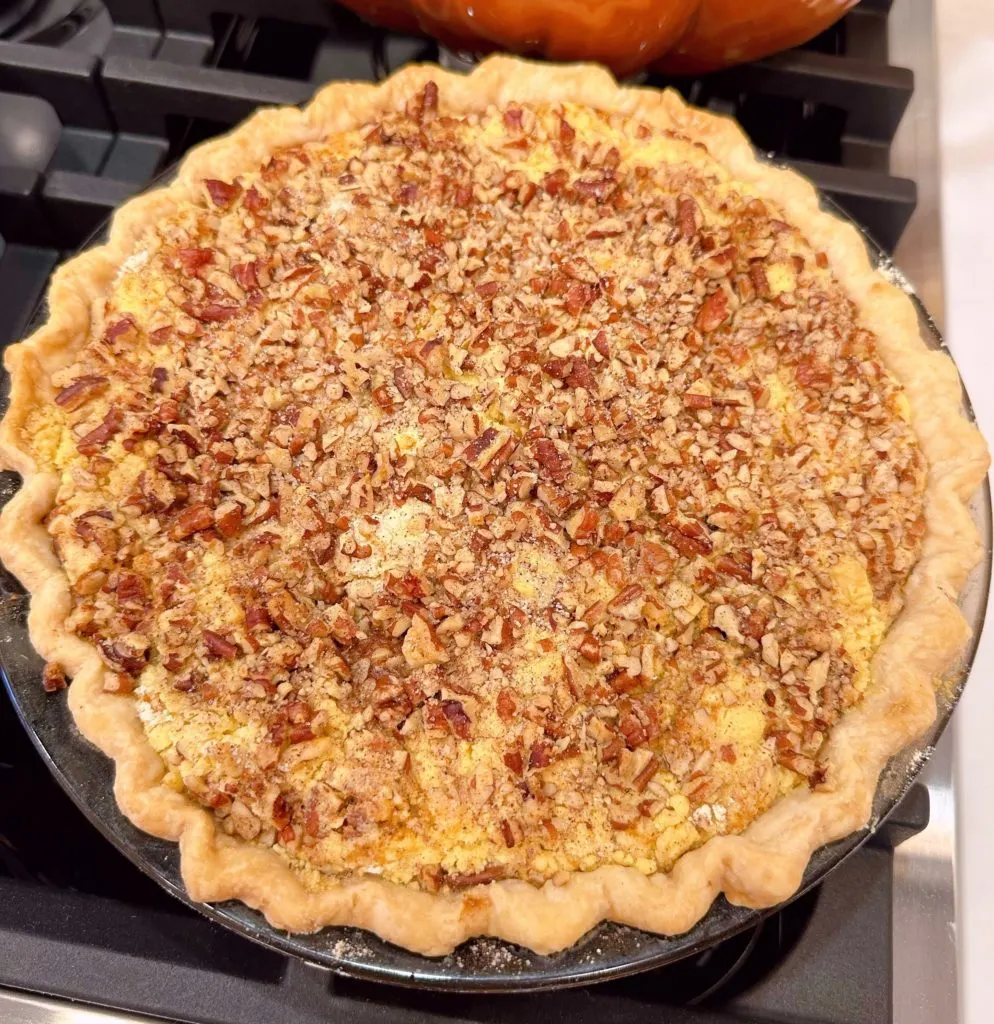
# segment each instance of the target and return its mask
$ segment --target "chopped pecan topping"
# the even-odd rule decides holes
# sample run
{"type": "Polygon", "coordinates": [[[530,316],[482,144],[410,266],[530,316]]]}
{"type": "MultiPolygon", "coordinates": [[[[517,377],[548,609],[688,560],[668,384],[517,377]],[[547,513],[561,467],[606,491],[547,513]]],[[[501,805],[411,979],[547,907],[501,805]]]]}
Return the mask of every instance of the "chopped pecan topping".
{"type": "Polygon", "coordinates": [[[672,135],[660,160],[656,128],[572,107],[517,104],[468,117],[454,116],[431,81],[406,106],[347,136],[290,144],[232,182],[208,178],[182,214],[153,225],[147,249],[107,297],[106,323],[61,372],[33,455],[62,482],[46,524],[70,574],[71,628],[101,652],[105,688],[148,703],[169,781],[216,814],[219,829],[248,841],[279,845],[321,875],[360,875],[374,857],[389,880],[439,892],[511,877],[542,884],[560,872],[615,862],[664,871],[690,845],[747,827],[789,780],[820,786],[824,745],[838,719],[863,696],[876,636],[896,613],[922,543],[925,466],[899,392],[830,266],[773,205],[744,195],[698,146],[672,135]]]}

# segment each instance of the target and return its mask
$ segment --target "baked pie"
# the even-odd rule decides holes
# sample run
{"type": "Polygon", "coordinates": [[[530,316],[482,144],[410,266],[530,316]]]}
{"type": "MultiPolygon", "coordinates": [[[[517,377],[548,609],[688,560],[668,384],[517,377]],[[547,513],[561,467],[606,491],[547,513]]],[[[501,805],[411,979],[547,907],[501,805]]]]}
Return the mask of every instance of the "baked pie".
{"type": "Polygon", "coordinates": [[[872,269],[858,233],[820,208],[813,188],[794,173],[761,164],[731,121],[688,107],[674,94],[618,87],[604,71],[493,58],[465,78],[430,67],[407,68],[381,85],[331,84],[305,109],[268,110],[188,155],[171,185],[130,201],[115,216],[107,243],[68,262],[52,280],[48,323],[6,356],[14,391],[2,428],[2,457],[25,481],[3,515],[0,552],[33,595],[30,626],[50,690],[73,678],[68,698],[80,730],[116,761],[118,804],[141,829],[181,842],[184,881],[197,900],[242,899],[290,931],[355,924],[424,954],[441,954],[473,934],[493,934],[543,952],[564,948],[604,918],[667,934],[689,929],[722,891],[734,902],[766,907],[795,891],[812,850],[863,825],[882,765],[934,719],[934,688],[967,639],[956,597],[981,549],[965,505],[987,470],[986,446],[964,415],[953,363],[921,342],[911,301],[872,269]]]}

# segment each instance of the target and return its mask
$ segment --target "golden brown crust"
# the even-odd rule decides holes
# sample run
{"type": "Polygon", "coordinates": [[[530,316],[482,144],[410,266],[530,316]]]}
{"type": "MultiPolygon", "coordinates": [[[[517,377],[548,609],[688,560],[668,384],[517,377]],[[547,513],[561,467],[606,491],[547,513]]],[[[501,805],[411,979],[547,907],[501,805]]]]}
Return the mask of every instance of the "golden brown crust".
{"type": "Polygon", "coordinates": [[[74,678],[69,701],[81,731],[117,762],[115,793],[123,812],[142,829],[180,842],[184,879],[193,898],[209,901],[237,898],[259,909],[277,926],[303,932],[341,923],[368,928],[388,940],[430,955],[445,952],[472,935],[492,934],[546,953],[569,945],[600,920],[610,919],[666,934],[692,927],[722,890],[733,903],[767,907],[795,891],[812,850],[861,826],[867,820],[879,772],[890,756],[926,728],[935,715],[934,684],[953,664],[969,633],[955,600],[981,550],[965,505],[988,467],[986,446],[962,413],[959,379],[949,358],[926,349],[910,299],[872,270],[862,240],[852,227],[821,211],[813,188],[797,175],[758,163],[745,136],[732,122],[688,107],[674,94],[619,88],[605,72],[587,67],[548,67],[494,57],[466,79],[423,66],[406,69],[378,87],[338,83],[324,88],[306,110],[263,110],[230,134],[189,153],[173,185],[129,202],[116,214],[107,245],[78,257],[56,272],[49,295],[50,321],[6,356],[13,387],[10,408],[0,427],[0,453],[5,464],[23,474],[25,485],[0,518],[0,555],[33,595],[29,625],[36,649],[74,678]],[[462,114],[494,104],[571,102],[638,117],[657,128],[674,129],[702,142],[734,177],[777,204],[817,250],[827,252],[836,276],[857,306],[887,368],[904,387],[912,409],[912,423],[930,469],[925,501],[927,529],[921,557],[907,585],[905,607],[874,659],[872,683],[863,702],[836,726],[828,743],[829,787],[793,791],[737,836],[718,836],[680,859],[670,873],[647,877],[630,868],[605,867],[539,888],[517,881],[503,881],[453,894],[430,894],[371,878],[309,893],[277,853],[221,835],[210,813],[161,783],[163,764],[145,737],[133,699],[103,691],[104,667],[93,647],[66,631],[70,589],[42,522],[55,500],[55,476],[38,471],[18,440],[32,407],[52,398],[51,374],[72,361],[90,326],[92,312],[145,227],[191,201],[203,176],[229,178],[258,168],[273,150],[358,126],[414,97],[430,79],[438,83],[440,111],[462,114]]]}

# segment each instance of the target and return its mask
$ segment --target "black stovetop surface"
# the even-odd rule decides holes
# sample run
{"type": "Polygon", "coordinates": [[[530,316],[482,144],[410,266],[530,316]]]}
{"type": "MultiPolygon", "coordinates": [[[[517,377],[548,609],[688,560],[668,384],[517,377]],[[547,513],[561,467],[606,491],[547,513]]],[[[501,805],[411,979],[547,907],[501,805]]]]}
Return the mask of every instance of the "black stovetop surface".
{"type": "MultiPolygon", "coordinates": [[[[341,1020],[640,1021],[704,1024],[732,1021],[844,1024],[882,1024],[891,1020],[891,850],[888,845],[928,823],[927,793],[916,786],[883,832],[834,871],[820,887],[769,917],[763,924],[702,954],[656,971],[587,989],[525,996],[446,995],[394,988],[337,977],[259,947],[190,911],[139,872],[89,824],[51,778],[0,688],[0,985],[178,1019],[221,1024],[341,1020]]],[[[450,60],[432,41],[382,33],[322,0],[0,0],[0,346],[24,333],[55,263],[84,243],[114,208],[200,140],[233,125],[261,103],[300,103],[319,83],[336,78],[376,80],[407,60],[450,60]]],[[[673,82],[690,100],[737,116],[758,146],[804,171],[888,249],[893,249],[915,205],[915,184],[888,173],[889,144],[912,91],[911,72],[887,64],[887,0],[866,0],[842,22],[803,49],[706,78],[673,82]]]]}

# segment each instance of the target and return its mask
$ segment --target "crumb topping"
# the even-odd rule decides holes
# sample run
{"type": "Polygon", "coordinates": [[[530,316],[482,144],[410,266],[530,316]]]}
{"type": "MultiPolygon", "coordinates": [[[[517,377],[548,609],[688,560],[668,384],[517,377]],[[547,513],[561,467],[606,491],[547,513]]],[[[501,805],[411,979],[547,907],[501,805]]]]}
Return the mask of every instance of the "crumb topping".
{"type": "Polygon", "coordinates": [[[48,526],[73,587],[71,630],[95,644],[107,666],[106,688],[134,695],[169,784],[212,809],[225,832],[277,848],[315,888],[330,876],[371,873],[436,892],[512,877],[539,883],[612,862],[655,873],[713,835],[740,831],[794,785],[831,785],[819,758],[830,729],[868,686],[870,660],[897,612],[923,537],[924,465],[904,399],[822,253],[693,142],[630,119],[581,107],[513,107],[460,118],[445,116],[433,83],[407,108],[360,130],[279,151],[255,175],[203,182],[199,199],[150,230],[121,270],[93,334],[26,428],[36,458],[62,480],[48,526]]]}

